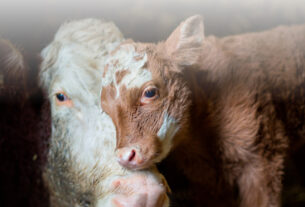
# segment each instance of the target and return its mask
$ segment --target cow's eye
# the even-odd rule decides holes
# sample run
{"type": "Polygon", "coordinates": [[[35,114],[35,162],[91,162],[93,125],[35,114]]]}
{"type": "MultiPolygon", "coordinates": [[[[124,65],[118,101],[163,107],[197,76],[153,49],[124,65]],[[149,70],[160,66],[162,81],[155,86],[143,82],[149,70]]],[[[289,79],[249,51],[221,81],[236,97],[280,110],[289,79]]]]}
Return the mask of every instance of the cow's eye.
{"type": "Polygon", "coordinates": [[[146,87],[143,92],[140,102],[141,102],[141,105],[144,105],[149,103],[158,98],[159,94],[158,93],[158,89],[154,86],[148,86],[150,87],[146,87]]]}
{"type": "Polygon", "coordinates": [[[59,92],[55,94],[56,98],[56,103],[58,106],[62,106],[64,105],[69,107],[73,106],[73,103],[71,99],[63,92],[59,92]]]}
{"type": "Polygon", "coordinates": [[[64,93],[57,93],[56,96],[57,100],[61,102],[63,102],[69,99],[68,98],[64,93]]]}

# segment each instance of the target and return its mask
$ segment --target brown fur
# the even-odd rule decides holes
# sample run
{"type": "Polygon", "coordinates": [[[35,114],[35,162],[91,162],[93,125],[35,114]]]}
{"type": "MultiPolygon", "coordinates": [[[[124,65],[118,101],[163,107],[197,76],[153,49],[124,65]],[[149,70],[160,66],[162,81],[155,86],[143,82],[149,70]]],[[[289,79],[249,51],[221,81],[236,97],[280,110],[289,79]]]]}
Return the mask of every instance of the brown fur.
{"type": "Polygon", "coordinates": [[[0,38],[0,87],[1,93],[6,93],[6,100],[11,102],[19,100],[20,101],[25,100],[27,96],[27,81],[28,67],[24,60],[22,53],[10,42],[6,40],[0,38]]]}
{"type": "Polygon", "coordinates": [[[37,75],[37,70],[38,60],[28,53],[25,57],[11,42],[0,38],[0,75],[3,81],[0,81],[0,158],[1,162],[0,173],[0,190],[1,194],[0,199],[1,206],[21,206],[28,207],[43,206],[48,207],[48,193],[42,182],[42,169],[46,160],[47,142],[51,130],[50,119],[50,115],[48,103],[43,104],[42,95],[35,78],[29,78],[37,75]]]}
{"type": "Polygon", "coordinates": [[[123,71],[118,71],[115,73],[116,77],[116,83],[119,84],[124,76],[129,73],[127,72],[129,71],[125,70],[123,71]]]}
{"type": "MultiPolygon", "coordinates": [[[[135,146],[144,151],[145,163],[139,167],[147,167],[165,157],[160,157],[163,149],[156,135],[160,127],[165,111],[177,120],[181,127],[173,140],[171,152],[163,162],[165,167],[164,174],[172,168],[185,179],[185,187],[174,192],[193,201],[192,206],[238,206],[248,207],[267,206],[280,206],[280,197],[282,186],[283,164],[289,145],[290,149],[296,149],[304,143],[305,69],[305,26],[281,27],[265,32],[233,36],[220,39],[209,37],[202,41],[198,37],[202,28],[198,17],[192,17],[180,25],[166,41],[157,45],[134,43],[134,46],[139,53],[146,53],[148,57],[147,67],[153,76],[152,82],[159,88],[160,98],[148,105],[142,106],[138,105],[142,92],[142,88],[125,91],[122,86],[119,99],[110,96],[111,87],[103,88],[102,107],[112,118],[116,126],[117,134],[117,148],[135,146]],[[152,150],[149,154],[146,149],[152,150]]],[[[176,190],[180,187],[170,186],[176,190]]]]}

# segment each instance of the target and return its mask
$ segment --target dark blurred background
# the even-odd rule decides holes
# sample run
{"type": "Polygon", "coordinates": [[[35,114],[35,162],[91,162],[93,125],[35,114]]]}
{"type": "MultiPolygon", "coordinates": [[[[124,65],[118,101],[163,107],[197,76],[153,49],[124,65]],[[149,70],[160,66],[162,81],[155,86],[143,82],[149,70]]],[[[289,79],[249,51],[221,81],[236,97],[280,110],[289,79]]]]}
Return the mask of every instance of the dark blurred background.
{"type": "MultiPolygon", "coordinates": [[[[82,1],[76,0],[0,0],[0,37],[10,40],[19,48],[21,48],[29,65],[30,74],[27,86],[30,91],[30,99],[24,104],[19,102],[25,91],[20,90],[15,94],[13,99],[9,99],[6,92],[0,91],[0,206],[48,206],[48,197],[43,186],[41,176],[41,167],[45,161],[46,143],[50,132],[48,115],[42,117],[42,95],[40,90],[35,90],[38,64],[36,56],[52,39],[60,24],[66,21],[91,17],[102,18],[113,21],[121,30],[125,37],[140,41],[154,42],[164,40],[183,19],[195,14],[200,14],[204,17],[205,35],[215,35],[219,37],[247,32],[261,31],[280,25],[305,24],[305,0],[149,0],[86,0],[82,1]]],[[[303,148],[292,157],[287,159],[287,169],[284,180],[283,206],[301,207],[305,206],[305,167],[303,158],[305,158],[305,149],[303,148]]]]}

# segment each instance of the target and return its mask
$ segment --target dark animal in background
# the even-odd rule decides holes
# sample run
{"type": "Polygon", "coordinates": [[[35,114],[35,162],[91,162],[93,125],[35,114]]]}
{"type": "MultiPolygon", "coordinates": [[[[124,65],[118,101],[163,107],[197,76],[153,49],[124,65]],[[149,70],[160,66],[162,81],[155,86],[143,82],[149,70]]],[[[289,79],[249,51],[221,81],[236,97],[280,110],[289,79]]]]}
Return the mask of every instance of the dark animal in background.
{"type": "Polygon", "coordinates": [[[42,94],[35,79],[32,78],[37,76],[39,59],[34,56],[24,54],[9,41],[0,38],[0,134],[0,160],[1,164],[0,171],[0,200],[1,206],[23,206],[25,207],[48,206],[48,194],[42,182],[42,167],[45,162],[45,153],[47,150],[47,141],[50,134],[50,116],[48,106],[43,107],[42,98],[42,94]]]}

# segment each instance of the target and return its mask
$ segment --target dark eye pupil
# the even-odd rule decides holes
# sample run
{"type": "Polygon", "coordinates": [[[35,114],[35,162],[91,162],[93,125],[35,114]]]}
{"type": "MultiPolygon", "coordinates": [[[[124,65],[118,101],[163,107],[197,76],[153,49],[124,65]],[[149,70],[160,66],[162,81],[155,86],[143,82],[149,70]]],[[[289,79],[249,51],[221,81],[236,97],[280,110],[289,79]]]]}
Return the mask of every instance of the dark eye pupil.
{"type": "Polygon", "coordinates": [[[145,92],[145,97],[150,98],[154,97],[156,94],[156,90],[154,89],[152,89],[145,92]]]}
{"type": "Polygon", "coordinates": [[[59,94],[56,94],[57,99],[60,101],[65,101],[65,95],[61,93],[57,93],[59,94]]]}

